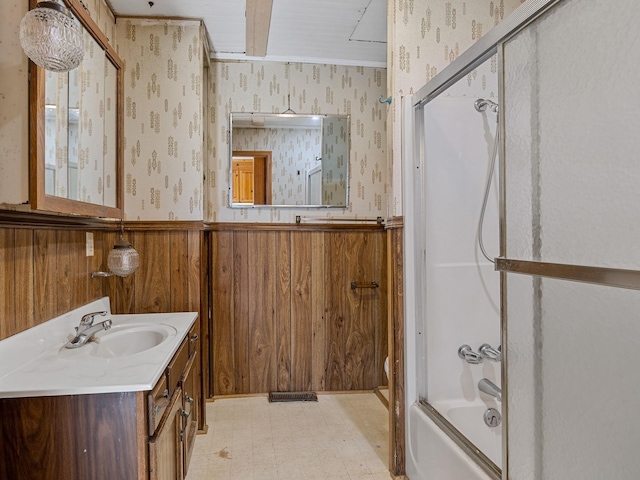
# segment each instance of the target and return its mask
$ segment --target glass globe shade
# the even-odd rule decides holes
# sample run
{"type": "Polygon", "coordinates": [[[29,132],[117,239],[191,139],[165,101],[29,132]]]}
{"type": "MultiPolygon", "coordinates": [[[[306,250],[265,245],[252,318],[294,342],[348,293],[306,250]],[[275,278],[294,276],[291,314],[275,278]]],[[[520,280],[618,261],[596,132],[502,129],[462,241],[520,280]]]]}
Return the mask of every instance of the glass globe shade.
{"type": "Polygon", "coordinates": [[[26,55],[37,65],[51,71],[58,72],[65,72],[76,68],[84,58],[82,26],[71,16],[66,8],[56,2],[46,1],[39,3],[22,18],[20,25],[19,35],[21,45],[26,55]]]}
{"type": "Polygon", "coordinates": [[[121,236],[119,241],[115,245],[108,255],[107,264],[109,269],[113,274],[124,277],[133,273],[139,267],[139,253],[121,236]]]}

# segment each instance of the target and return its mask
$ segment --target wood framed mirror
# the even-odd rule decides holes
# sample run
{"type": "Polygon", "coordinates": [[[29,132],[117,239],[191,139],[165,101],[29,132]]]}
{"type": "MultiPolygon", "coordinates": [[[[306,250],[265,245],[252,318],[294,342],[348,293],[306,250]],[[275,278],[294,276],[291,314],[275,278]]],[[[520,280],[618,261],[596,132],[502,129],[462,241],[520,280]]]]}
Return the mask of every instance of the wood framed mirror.
{"type": "MultiPolygon", "coordinates": [[[[30,166],[29,202],[33,210],[100,217],[123,218],[123,63],[106,37],[78,0],[63,0],[66,6],[83,28],[84,44],[84,59],[77,68],[66,73],[53,73],[29,62],[29,158],[30,166]]],[[[30,8],[34,8],[38,0],[30,0],[30,8]]]]}

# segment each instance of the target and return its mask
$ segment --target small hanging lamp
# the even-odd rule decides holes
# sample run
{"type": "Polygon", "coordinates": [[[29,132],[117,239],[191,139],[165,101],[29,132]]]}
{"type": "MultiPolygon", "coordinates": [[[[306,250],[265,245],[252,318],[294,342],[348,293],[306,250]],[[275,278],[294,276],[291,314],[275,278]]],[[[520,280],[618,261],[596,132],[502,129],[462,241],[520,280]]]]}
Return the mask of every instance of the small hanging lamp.
{"type": "Polygon", "coordinates": [[[26,55],[37,65],[53,72],[67,72],[77,67],[83,59],[84,52],[83,47],[83,36],[82,27],[65,6],[56,1],[44,1],[37,3],[35,8],[29,10],[21,20],[19,32],[20,43],[26,55]]]}
{"type": "Polygon", "coordinates": [[[92,278],[99,277],[108,277],[113,275],[117,275],[123,277],[127,276],[135,272],[139,265],[139,255],[132,245],[124,239],[124,225],[121,220],[120,233],[120,238],[109,253],[107,261],[109,272],[93,272],[91,275],[92,278]]]}

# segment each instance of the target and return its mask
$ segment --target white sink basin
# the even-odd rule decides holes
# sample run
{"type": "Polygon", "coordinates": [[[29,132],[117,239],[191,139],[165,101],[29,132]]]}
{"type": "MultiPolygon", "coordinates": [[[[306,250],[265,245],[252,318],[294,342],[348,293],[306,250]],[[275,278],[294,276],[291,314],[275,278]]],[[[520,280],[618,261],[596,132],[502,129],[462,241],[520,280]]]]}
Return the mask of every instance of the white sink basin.
{"type": "Polygon", "coordinates": [[[98,340],[97,345],[91,350],[90,355],[102,358],[109,358],[131,356],[151,349],[163,343],[168,337],[177,333],[176,329],[170,326],[161,324],[138,324],[134,325],[127,325],[115,326],[96,337],[98,340]]]}
{"type": "Polygon", "coordinates": [[[76,349],[69,349],[62,347],[59,352],[59,356],[69,358],[79,354],[108,359],[127,357],[151,350],[177,334],[177,330],[172,326],[160,323],[126,323],[112,326],[109,330],[97,332],[93,339],[86,344],[76,349]]]}

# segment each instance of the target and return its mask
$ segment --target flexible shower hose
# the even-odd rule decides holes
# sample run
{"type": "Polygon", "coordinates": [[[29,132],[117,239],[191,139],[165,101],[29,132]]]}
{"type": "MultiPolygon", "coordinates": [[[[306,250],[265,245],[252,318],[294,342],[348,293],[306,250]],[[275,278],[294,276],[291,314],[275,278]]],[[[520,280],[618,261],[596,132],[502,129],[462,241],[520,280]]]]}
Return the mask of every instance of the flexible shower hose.
{"type": "Polygon", "coordinates": [[[496,133],[494,143],[493,155],[491,161],[490,168],[485,189],[483,202],[478,224],[477,235],[480,249],[485,258],[492,263],[496,263],[487,253],[484,247],[483,238],[483,228],[484,218],[493,176],[495,167],[496,160],[499,141],[499,127],[497,124],[496,129],[496,133]]]}

